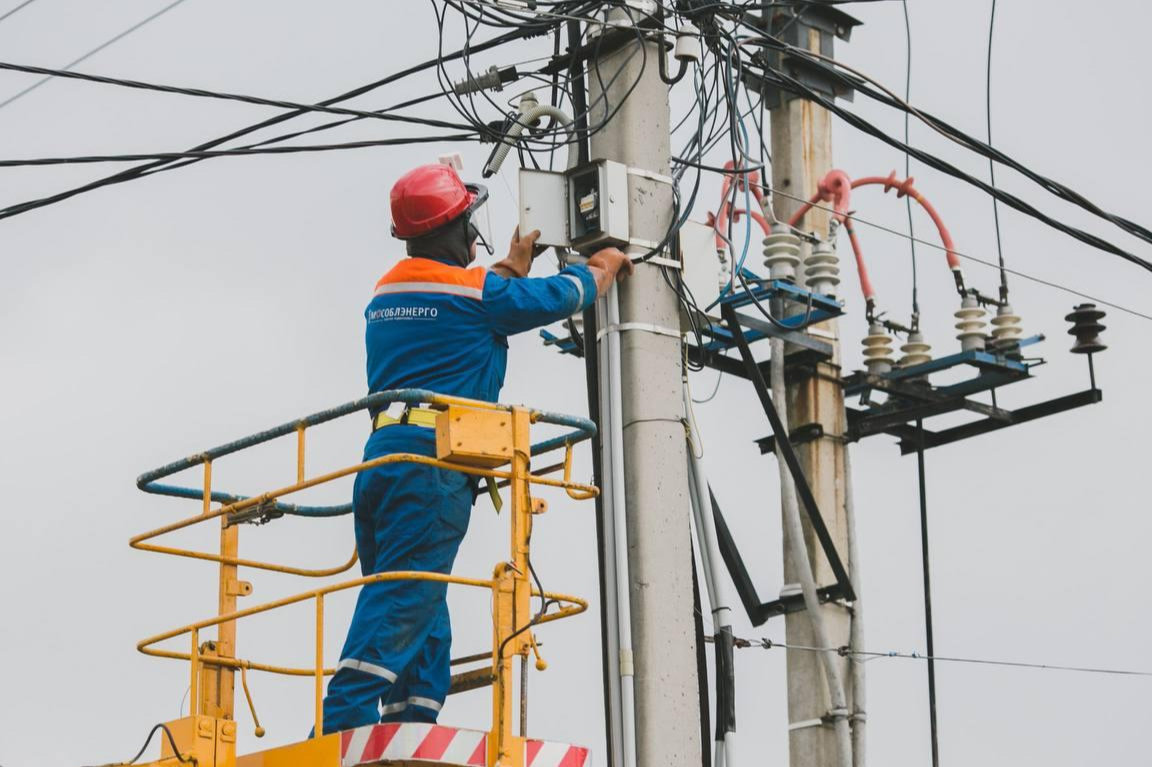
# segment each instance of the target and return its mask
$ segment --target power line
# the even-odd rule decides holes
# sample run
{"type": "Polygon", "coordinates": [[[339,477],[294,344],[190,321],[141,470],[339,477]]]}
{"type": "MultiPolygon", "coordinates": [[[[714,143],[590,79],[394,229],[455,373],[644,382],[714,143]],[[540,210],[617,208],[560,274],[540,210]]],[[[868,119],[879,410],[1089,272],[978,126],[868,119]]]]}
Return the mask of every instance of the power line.
{"type": "Polygon", "coordinates": [[[34,0],[24,0],[24,1],[12,9],[0,16],[0,22],[2,22],[22,9],[36,1],[34,0]]]}
{"type": "Polygon", "coordinates": [[[785,90],[805,97],[830,111],[852,126],[901,151],[908,151],[918,160],[930,167],[971,185],[998,199],[1013,208],[1072,238],[1152,272],[1152,263],[1145,259],[1101,237],[1068,224],[1043,212],[1023,199],[972,176],[951,163],[925,151],[909,145],[891,136],[861,116],[845,109],[784,72],[765,68],[762,73],[766,80],[779,86],[785,90]]]}
{"type": "Polygon", "coordinates": [[[1152,671],[1035,663],[949,656],[934,656],[911,652],[889,651],[885,652],[867,651],[852,651],[849,647],[823,648],[777,642],[766,638],[752,640],[737,638],[735,646],[742,649],[749,648],[769,649],[780,648],[791,650],[826,653],[833,652],[845,657],[856,656],[878,659],[885,658],[957,663],[1081,673],[1143,677],[1152,677],[1152,671]]]}
{"type": "Polygon", "coordinates": [[[284,147],[248,147],[220,150],[114,155],[102,155],[20,160],[0,160],[0,167],[15,167],[114,162],[134,162],[148,160],[166,160],[201,159],[231,156],[245,156],[271,154],[311,153],[364,148],[455,141],[474,140],[478,137],[473,133],[456,134],[370,140],[333,144],[288,146],[284,147]]]}
{"type": "Polygon", "coordinates": [[[29,65],[0,62],[0,70],[7,70],[34,73],[135,89],[205,98],[235,101],[250,104],[309,112],[319,112],[398,122],[407,122],[447,128],[464,129],[470,127],[462,124],[429,119],[336,107],[320,104],[310,104],[231,93],[153,83],[29,65]]]}
{"type": "MultiPolygon", "coordinates": [[[[909,196],[906,200],[906,207],[910,239],[912,288],[911,289],[912,317],[912,327],[917,330],[920,311],[918,297],[918,267],[916,247],[914,221],[912,207],[912,200],[909,196]]],[[[911,102],[912,50],[912,36],[909,10],[906,0],[902,0],[902,7],[905,26],[906,48],[905,92],[904,101],[911,102]]],[[[906,111],[904,115],[904,140],[905,144],[910,144],[910,113],[906,111]]],[[[911,155],[905,151],[905,178],[911,177],[911,155]]]]}
{"type": "MultiPolygon", "coordinates": [[[[1071,188],[1038,173],[1000,151],[958,129],[937,117],[911,105],[873,78],[854,68],[817,52],[795,47],[770,35],[740,19],[735,19],[755,33],[749,40],[765,46],[779,49],[803,57],[843,84],[885,105],[909,112],[934,130],[950,140],[985,157],[990,157],[1023,175],[1056,197],[1073,204],[1147,242],[1152,243],[1152,229],[1105,210],[1071,188]],[[869,82],[880,90],[869,87],[869,82]]],[[[961,179],[1012,206],[1021,209],[1016,203],[1021,201],[996,188],[971,177],[965,177],[941,166],[942,160],[919,150],[913,150],[913,155],[930,166],[961,179]]],[[[852,125],[904,151],[904,145],[883,134],[875,127],[853,114],[835,112],[852,125]]],[[[807,90],[790,90],[825,105],[824,101],[807,90]]],[[[1021,211],[1036,217],[1039,212],[1033,208],[1021,211]]],[[[1060,230],[1079,239],[1075,233],[1060,230]]],[[[1102,247],[1097,242],[1089,242],[1095,247],[1102,247]]],[[[1117,247],[1100,240],[1106,246],[1117,247]]],[[[1115,255],[1122,255],[1103,247],[1115,255]]],[[[1052,226],[1051,221],[1040,219],[1052,226]]],[[[782,74],[773,70],[772,75],[782,74]]]]}
{"type": "MultiPolygon", "coordinates": [[[[134,180],[153,173],[185,166],[204,160],[194,158],[183,162],[157,161],[133,168],[48,196],[9,206],[0,210],[0,220],[54,204],[103,187],[134,180]]],[[[437,58],[418,63],[405,69],[323,101],[318,105],[327,106],[354,98],[409,76],[437,66],[441,58],[437,58]]],[[[296,110],[274,116],[195,146],[190,151],[205,151],[230,141],[308,113],[307,111],[296,110]]],[[[485,50],[531,35],[521,31],[513,31],[472,46],[473,53],[485,50]]],[[[464,51],[457,50],[443,55],[442,60],[453,60],[462,56],[464,51]]]]}
{"type": "MultiPolygon", "coordinates": [[[[186,1],[184,0],[176,0],[167,6],[140,21],[96,47],[64,66],[62,70],[68,70],[107,48],[148,24],[186,1]]],[[[33,91],[51,80],[53,76],[49,75],[36,82],[12,96],[0,102],[0,109],[33,91]]]]}
{"type": "MultiPolygon", "coordinates": [[[[987,51],[986,80],[986,106],[987,140],[988,145],[992,147],[992,98],[991,93],[992,79],[993,34],[995,29],[996,7],[996,0],[992,0],[989,27],[987,51]]],[[[993,197],[992,204],[994,216],[996,241],[1001,280],[1001,300],[1006,300],[1008,291],[1007,279],[1002,245],[998,201],[993,197]]],[[[995,162],[990,156],[989,160],[990,184],[996,186],[995,162]]]]}

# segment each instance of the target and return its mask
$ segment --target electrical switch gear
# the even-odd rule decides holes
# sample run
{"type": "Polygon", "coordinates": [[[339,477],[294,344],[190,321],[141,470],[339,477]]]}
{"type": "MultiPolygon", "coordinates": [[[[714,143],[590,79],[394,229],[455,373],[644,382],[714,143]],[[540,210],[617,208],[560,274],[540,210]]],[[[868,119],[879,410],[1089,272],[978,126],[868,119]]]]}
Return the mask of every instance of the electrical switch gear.
{"type": "Polygon", "coordinates": [[[561,172],[520,169],[520,193],[521,207],[519,225],[522,232],[540,230],[539,245],[572,248],[583,253],[590,253],[608,246],[626,246],[630,236],[628,201],[628,170],[625,164],[606,160],[599,160],[561,172]]]}

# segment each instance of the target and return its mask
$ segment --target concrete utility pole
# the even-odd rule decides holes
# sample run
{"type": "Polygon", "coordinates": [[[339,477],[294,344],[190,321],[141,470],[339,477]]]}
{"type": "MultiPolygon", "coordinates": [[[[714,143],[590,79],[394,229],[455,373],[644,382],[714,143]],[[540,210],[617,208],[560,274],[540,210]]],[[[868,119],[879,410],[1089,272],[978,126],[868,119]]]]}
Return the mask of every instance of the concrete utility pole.
{"type": "MultiPolygon", "coordinates": [[[[825,437],[797,446],[800,461],[839,554],[848,568],[848,538],[845,502],[843,425],[844,409],[837,322],[833,319],[809,330],[834,346],[832,362],[817,364],[814,375],[788,381],[789,430],[812,422],[822,425],[825,437]]],[[[782,193],[772,198],[778,218],[786,221],[801,203],[782,195],[806,198],[816,189],[818,181],[832,168],[831,121],[829,112],[804,99],[789,99],[771,111],[771,133],[773,188],[782,193]]],[[[792,726],[789,739],[791,767],[832,767],[840,762],[832,726],[810,725],[828,714],[832,707],[820,656],[810,651],[787,651],[787,665],[789,721],[792,726]]],[[[820,607],[832,647],[849,645],[850,615],[842,605],[831,604],[820,607]]],[[[822,585],[835,581],[813,532],[805,519],[804,540],[817,582],[822,585]]],[[[805,611],[786,615],[787,643],[814,646],[810,619],[805,611]]],[[[829,215],[826,211],[815,209],[808,214],[802,225],[805,230],[827,235],[829,215]]],[[[795,584],[798,580],[786,540],[784,556],[786,583],[795,584]]],[[[851,679],[846,660],[838,659],[846,686],[851,679]]],[[[818,40],[813,40],[812,48],[819,51],[818,40]]],[[[798,278],[803,285],[803,267],[798,278]]]]}
{"type": "MultiPolygon", "coordinates": [[[[625,486],[636,721],[636,751],[638,767],[675,767],[700,764],[701,747],[690,533],[690,501],[686,462],[681,381],[682,353],[678,297],[662,277],[658,265],[638,265],[634,276],[619,286],[620,325],[601,330],[619,333],[621,356],[623,451],[627,477],[625,486]]],[[[656,243],[664,239],[674,219],[672,189],[667,181],[670,159],[668,88],[660,79],[656,58],[666,54],[657,42],[630,39],[617,49],[607,45],[590,68],[602,76],[589,75],[590,124],[595,126],[615,111],[611,121],[591,137],[591,158],[618,161],[629,166],[629,205],[632,241],[656,243]]],[[[633,255],[644,255],[651,247],[639,243],[629,249],[633,255]]],[[[612,20],[627,23],[626,10],[613,10],[612,20]]]]}

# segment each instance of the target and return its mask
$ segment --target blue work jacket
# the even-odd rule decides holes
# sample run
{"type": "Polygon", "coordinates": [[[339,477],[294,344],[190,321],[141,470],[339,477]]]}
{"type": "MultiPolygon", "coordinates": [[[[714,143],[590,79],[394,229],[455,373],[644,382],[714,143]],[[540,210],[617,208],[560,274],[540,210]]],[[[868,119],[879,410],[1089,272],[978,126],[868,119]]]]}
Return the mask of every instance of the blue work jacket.
{"type": "Polygon", "coordinates": [[[587,309],[596,298],[596,283],[589,269],[581,265],[569,266],[557,275],[543,278],[508,279],[480,267],[466,269],[425,258],[411,257],[404,260],[382,277],[366,310],[367,375],[370,393],[394,389],[421,388],[444,394],[489,401],[497,401],[505,378],[507,362],[507,337],[555,322],[587,309]]]}

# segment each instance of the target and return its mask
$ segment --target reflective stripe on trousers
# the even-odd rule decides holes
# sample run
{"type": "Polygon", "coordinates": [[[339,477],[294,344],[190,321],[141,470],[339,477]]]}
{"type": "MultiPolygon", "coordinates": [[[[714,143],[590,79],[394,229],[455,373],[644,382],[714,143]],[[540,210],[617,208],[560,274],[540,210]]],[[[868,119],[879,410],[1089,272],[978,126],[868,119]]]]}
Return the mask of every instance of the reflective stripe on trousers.
{"type": "MultiPolygon", "coordinates": [[[[336,673],[329,684],[324,706],[324,732],[350,729],[382,721],[435,721],[450,684],[451,628],[445,599],[447,583],[413,580],[376,582],[362,587],[336,673]]],[[[460,473],[417,464],[399,463],[376,467],[357,475],[354,491],[354,511],[357,548],[364,574],[407,570],[449,573],[468,525],[476,482],[460,473]]],[[[435,452],[435,432],[417,427],[395,426],[373,432],[365,451],[365,460],[391,453],[409,452],[431,455],[435,452]]]]}

